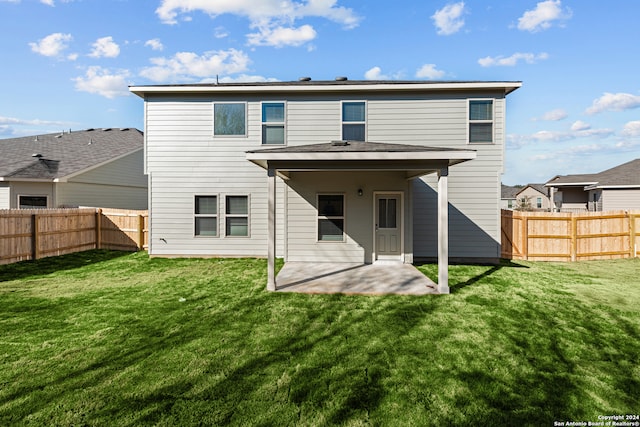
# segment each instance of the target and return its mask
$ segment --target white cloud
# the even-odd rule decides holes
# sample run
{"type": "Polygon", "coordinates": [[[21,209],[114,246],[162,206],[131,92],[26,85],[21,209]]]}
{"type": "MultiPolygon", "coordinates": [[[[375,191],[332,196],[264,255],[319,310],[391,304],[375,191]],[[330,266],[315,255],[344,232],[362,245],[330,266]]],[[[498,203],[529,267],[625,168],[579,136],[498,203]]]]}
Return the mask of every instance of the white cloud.
{"type": "Polygon", "coordinates": [[[437,29],[437,34],[444,35],[450,35],[459,31],[464,25],[464,20],[462,17],[465,5],[463,1],[458,3],[450,4],[438,10],[431,16],[437,29]]]}
{"type": "Polygon", "coordinates": [[[76,91],[77,90],[101,95],[108,98],[114,98],[118,96],[128,96],[129,94],[127,79],[131,76],[127,70],[120,70],[112,73],[108,70],[98,66],[93,66],[88,68],[84,76],[74,78],[76,91]]]}
{"type": "Polygon", "coordinates": [[[544,113],[541,117],[532,119],[535,121],[541,120],[542,121],[559,121],[564,119],[569,116],[568,115],[568,114],[565,110],[561,109],[555,109],[544,113]]]}
{"type": "Polygon", "coordinates": [[[164,48],[163,44],[161,43],[160,39],[156,38],[155,39],[151,39],[146,41],[144,45],[149,47],[153,50],[158,51],[162,51],[164,48]]]}
{"type": "Polygon", "coordinates": [[[309,25],[304,25],[298,28],[290,28],[278,27],[272,28],[266,27],[260,28],[259,32],[253,33],[247,35],[249,45],[260,46],[272,46],[276,47],[291,46],[299,46],[316,38],[317,32],[309,25]]]}
{"type": "Polygon", "coordinates": [[[584,131],[590,129],[591,129],[591,125],[587,123],[580,120],[578,120],[573,123],[571,127],[571,131],[584,131]]]}
{"type": "Polygon", "coordinates": [[[537,4],[535,9],[526,11],[518,21],[518,29],[525,31],[535,32],[548,29],[553,25],[554,21],[561,21],[569,19],[572,14],[568,8],[563,11],[561,3],[561,0],[548,0],[537,3],[537,4]]]}
{"type": "Polygon", "coordinates": [[[208,14],[213,18],[224,13],[239,15],[248,18],[254,26],[272,26],[286,22],[291,23],[298,19],[309,17],[318,17],[325,18],[343,25],[347,28],[353,28],[357,26],[361,18],[356,15],[351,8],[336,6],[337,0],[309,0],[298,2],[291,0],[262,0],[258,2],[254,0],[162,0],[160,6],[156,9],[156,13],[165,24],[176,24],[178,16],[198,11],[208,14]]]}
{"type": "Polygon", "coordinates": [[[621,133],[623,136],[628,137],[640,137],[640,121],[631,121],[627,123],[626,123],[621,133]]]}
{"type": "MultiPolygon", "coordinates": [[[[280,80],[273,78],[262,77],[264,76],[252,75],[242,74],[237,76],[233,77],[226,76],[219,79],[219,83],[237,83],[258,82],[276,82],[280,80]]],[[[216,80],[214,80],[206,79],[202,82],[212,82],[216,80]]]]}
{"type": "Polygon", "coordinates": [[[548,54],[544,52],[539,54],[527,53],[522,53],[518,52],[508,57],[499,56],[495,57],[491,57],[489,56],[479,59],[478,62],[481,66],[485,67],[496,66],[515,66],[520,61],[525,61],[526,63],[533,64],[539,61],[548,59],[548,54]]]}
{"type": "Polygon", "coordinates": [[[617,93],[615,94],[606,92],[599,98],[593,101],[592,106],[586,110],[586,114],[594,114],[606,111],[623,111],[640,107],[640,96],[633,95],[628,93],[617,93]]]}
{"type": "Polygon", "coordinates": [[[29,43],[33,52],[49,57],[56,57],[61,55],[63,51],[68,48],[68,44],[73,38],[71,34],[53,33],[41,39],[36,43],[29,43]]]}
{"type": "Polygon", "coordinates": [[[366,80],[388,80],[389,78],[387,75],[383,74],[381,69],[379,66],[375,66],[365,72],[364,76],[366,80]]]}
{"type": "Polygon", "coordinates": [[[246,71],[250,61],[248,57],[244,52],[234,49],[230,49],[225,51],[210,51],[200,55],[190,52],[182,52],[176,53],[172,58],[153,58],[150,60],[153,66],[145,68],[141,71],[140,75],[153,81],[157,82],[176,81],[180,80],[185,81],[192,81],[195,79],[211,79],[220,74],[234,74],[246,71]]]}
{"type": "Polygon", "coordinates": [[[55,6],[54,1],[55,0],[40,0],[41,3],[47,5],[51,6],[55,6]]]}
{"type": "Polygon", "coordinates": [[[93,44],[93,49],[89,56],[97,58],[104,57],[114,58],[118,56],[120,52],[120,47],[113,40],[112,36],[108,36],[97,39],[93,44]]]}
{"type": "Polygon", "coordinates": [[[421,68],[416,71],[416,78],[425,78],[430,80],[442,78],[446,73],[443,71],[437,69],[435,64],[424,64],[421,68]]]}
{"type": "Polygon", "coordinates": [[[10,117],[6,117],[0,116],[0,125],[18,125],[41,126],[46,125],[65,126],[69,126],[70,122],[55,121],[51,121],[36,119],[21,119],[10,117]]]}
{"type": "Polygon", "coordinates": [[[224,27],[220,26],[218,27],[216,27],[214,31],[214,37],[218,39],[226,38],[229,35],[227,31],[224,27]]]}

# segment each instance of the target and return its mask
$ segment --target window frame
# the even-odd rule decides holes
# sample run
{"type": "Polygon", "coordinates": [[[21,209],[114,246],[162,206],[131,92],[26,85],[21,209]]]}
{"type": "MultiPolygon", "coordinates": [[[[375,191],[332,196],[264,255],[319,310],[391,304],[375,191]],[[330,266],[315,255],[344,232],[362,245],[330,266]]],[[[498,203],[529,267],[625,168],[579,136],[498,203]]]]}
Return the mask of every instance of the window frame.
{"type": "Polygon", "coordinates": [[[48,209],[49,207],[49,197],[48,195],[36,194],[18,194],[17,197],[17,205],[19,209],[48,209]],[[22,207],[21,198],[24,198],[22,197],[40,198],[44,198],[45,200],[45,206],[43,207],[22,207]]]}
{"type": "Polygon", "coordinates": [[[216,238],[220,237],[220,198],[219,194],[194,194],[193,201],[193,213],[194,217],[193,228],[193,233],[194,237],[199,238],[216,238]],[[196,213],[197,207],[197,197],[216,197],[216,205],[215,214],[207,213],[196,213]],[[216,230],[215,235],[203,234],[197,234],[197,218],[215,218],[216,230]]]}
{"type": "Polygon", "coordinates": [[[262,101],[260,104],[261,126],[261,145],[266,146],[276,146],[287,145],[287,101],[278,101],[274,100],[272,101],[262,101]],[[283,104],[283,122],[269,122],[265,121],[264,112],[263,108],[265,104],[283,104]],[[278,126],[282,126],[283,130],[283,143],[271,144],[265,143],[265,128],[270,126],[274,127],[278,126]]]}
{"type": "Polygon", "coordinates": [[[219,139],[220,138],[248,138],[248,102],[244,101],[214,101],[212,104],[212,128],[213,138],[219,139]],[[222,135],[216,134],[216,105],[235,105],[239,104],[244,106],[244,133],[240,134],[222,135]]]}
{"type": "Polygon", "coordinates": [[[344,138],[344,125],[364,125],[364,137],[363,141],[367,141],[368,137],[368,128],[367,124],[368,112],[368,102],[365,100],[342,100],[340,103],[340,130],[341,140],[353,140],[344,138]],[[364,104],[364,121],[344,121],[344,104],[364,104]]]}
{"type": "Polygon", "coordinates": [[[495,144],[495,110],[496,102],[495,98],[467,98],[467,110],[466,114],[467,124],[467,144],[472,145],[478,145],[487,144],[485,145],[495,144]],[[475,101],[491,101],[491,120],[473,120],[470,118],[471,108],[471,104],[475,101]],[[473,124],[491,124],[491,141],[471,141],[471,129],[473,124]]]}
{"type": "Polygon", "coordinates": [[[225,201],[224,214],[224,238],[251,238],[251,205],[250,194],[225,194],[224,201],[225,201]],[[247,235],[232,235],[228,233],[228,218],[247,218],[247,235]],[[230,197],[242,197],[246,198],[247,204],[247,214],[229,214],[228,211],[229,204],[228,201],[230,197]]]}
{"type": "Polygon", "coordinates": [[[346,241],[346,194],[343,192],[321,192],[316,194],[316,242],[324,244],[327,243],[345,243],[346,241]],[[342,219],[342,239],[338,240],[320,240],[320,220],[330,220],[332,219],[342,219]],[[342,215],[331,215],[333,216],[320,215],[320,196],[338,196],[342,197],[342,215]]]}

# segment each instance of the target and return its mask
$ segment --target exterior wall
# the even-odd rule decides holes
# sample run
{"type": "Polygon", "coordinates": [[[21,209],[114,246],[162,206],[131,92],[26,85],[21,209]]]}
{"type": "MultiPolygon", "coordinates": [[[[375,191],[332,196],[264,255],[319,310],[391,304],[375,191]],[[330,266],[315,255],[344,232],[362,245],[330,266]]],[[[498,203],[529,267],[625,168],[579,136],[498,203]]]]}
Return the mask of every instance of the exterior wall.
{"type": "MultiPolygon", "coordinates": [[[[398,143],[453,148],[469,148],[477,150],[477,159],[451,167],[449,179],[450,219],[450,257],[455,258],[493,259],[499,257],[500,225],[500,177],[503,167],[505,105],[504,93],[500,91],[464,93],[459,91],[433,94],[382,94],[372,91],[367,93],[346,94],[330,93],[319,95],[305,93],[265,95],[260,98],[235,97],[220,94],[161,96],[147,96],[145,104],[145,166],[150,178],[151,243],[149,252],[153,255],[244,255],[261,256],[266,253],[266,191],[267,187],[266,172],[245,159],[245,151],[261,148],[261,101],[286,101],[286,139],[289,146],[328,142],[341,138],[341,101],[356,100],[367,102],[367,140],[373,142],[398,143]],[[251,199],[251,238],[197,238],[193,236],[193,195],[217,194],[222,195],[232,194],[249,194],[251,199]],[[213,101],[247,101],[247,137],[213,137],[213,101]],[[467,98],[494,98],[494,144],[467,144],[468,121],[467,98]]],[[[436,177],[429,176],[414,181],[412,194],[408,194],[407,201],[413,196],[414,232],[414,255],[428,257],[437,254],[436,188],[436,177]]],[[[364,251],[348,245],[351,256],[362,260],[364,251]]],[[[288,191],[292,206],[297,203],[295,195],[288,191]]],[[[279,183],[278,201],[284,197],[279,183]]],[[[290,248],[287,255],[296,257],[296,252],[290,248]]],[[[282,230],[284,223],[278,222],[278,229],[282,230]]],[[[311,187],[305,187],[303,193],[310,192],[311,187]]],[[[311,256],[312,250],[300,258],[311,256]]],[[[288,244],[297,245],[295,238],[288,244]]],[[[281,254],[285,242],[280,242],[281,254]]],[[[369,187],[363,178],[362,186],[369,187]]]]}
{"type": "Polygon", "coordinates": [[[602,189],[602,211],[623,210],[640,210],[640,189],[602,189]]]}
{"type": "Polygon", "coordinates": [[[532,209],[535,210],[542,210],[547,211],[551,208],[549,198],[535,189],[530,187],[527,187],[517,194],[516,201],[521,200],[523,197],[528,199],[532,209]],[[541,199],[541,207],[539,208],[537,204],[538,197],[541,199]]]}
{"type": "Polygon", "coordinates": [[[10,209],[10,193],[11,195],[9,184],[7,183],[0,183],[0,209],[10,209]]]}
{"type": "Polygon", "coordinates": [[[148,209],[148,201],[147,178],[143,173],[142,165],[143,161],[143,149],[127,156],[73,177],[68,182],[58,183],[57,188],[56,207],[65,207],[88,206],[130,209],[148,209]]]}
{"type": "Polygon", "coordinates": [[[11,192],[10,199],[10,208],[15,209],[19,208],[19,196],[23,196],[27,195],[32,196],[47,196],[47,203],[50,208],[55,206],[55,187],[53,183],[25,182],[18,182],[14,181],[10,183],[11,192]]]}
{"type": "Polygon", "coordinates": [[[350,262],[372,262],[374,227],[374,192],[391,192],[402,191],[404,204],[404,247],[405,259],[412,256],[408,235],[411,228],[408,198],[409,185],[403,173],[395,172],[300,172],[291,174],[291,178],[288,182],[287,233],[288,250],[287,261],[350,262]],[[342,242],[317,242],[317,211],[316,200],[318,193],[343,194],[345,199],[345,230],[346,240],[342,242]],[[358,189],[363,189],[363,195],[358,197],[358,189]]]}

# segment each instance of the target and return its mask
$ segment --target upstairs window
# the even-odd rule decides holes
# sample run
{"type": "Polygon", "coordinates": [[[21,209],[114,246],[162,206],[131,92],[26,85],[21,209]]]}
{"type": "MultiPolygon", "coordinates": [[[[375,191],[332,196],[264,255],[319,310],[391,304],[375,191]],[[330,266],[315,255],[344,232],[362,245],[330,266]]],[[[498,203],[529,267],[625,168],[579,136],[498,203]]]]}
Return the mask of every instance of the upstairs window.
{"type": "Polygon", "coordinates": [[[342,140],[362,141],[366,141],[366,106],[365,102],[342,102],[342,140]]]}
{"type": "Polygon", "coordinates": [[[493,112],[493,100],[469,100],[468,110],[469,112],[469,126],[468,139],[469,143],[494,143],[493,133],[494,131],[493,121],[494,123],[493,112]]]}
{"type": "Polygon", "coordinates": [[[262,103],[262,144],[267,145],[280,145],[285,144],[285,105],[282,101],[275,103],[262,103]]]}
{"type": "Polygon", "coordinates": [[[340,194],[322,194],[317,197],[318,205],[318,234],[317,241],[340,242],[344,241],[344,225],[345,221],[344,208],[344,195],[340,194]]]}
{"type": "Polygon", "coordinates": [[[246,103],[214,103],[214,136],[218,137],[237,136],[246,136],[246,103]]]}

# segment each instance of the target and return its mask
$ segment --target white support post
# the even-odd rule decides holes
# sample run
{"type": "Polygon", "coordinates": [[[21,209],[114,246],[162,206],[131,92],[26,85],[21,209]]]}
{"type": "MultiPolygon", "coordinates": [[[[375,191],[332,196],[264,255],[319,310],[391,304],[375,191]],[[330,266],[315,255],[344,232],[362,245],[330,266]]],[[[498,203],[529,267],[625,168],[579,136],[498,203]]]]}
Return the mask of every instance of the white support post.
{"type": "Polygon", "coordinates": [[[448,168],[443,168],[438,171],[438,278],[437,289],[440,294],[450,294],[448,283],[448,168]]]}
{"type": "Polygon", "coordinates": [[[268,267],[268,275],[267,290],[272,291],[276,291],[275,265],[276,247],[276,170],[269,168],[268,171],[268,247],[267,251],[268,267]]]}

